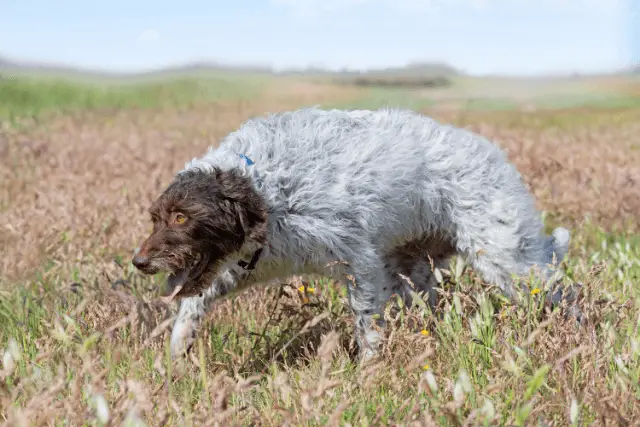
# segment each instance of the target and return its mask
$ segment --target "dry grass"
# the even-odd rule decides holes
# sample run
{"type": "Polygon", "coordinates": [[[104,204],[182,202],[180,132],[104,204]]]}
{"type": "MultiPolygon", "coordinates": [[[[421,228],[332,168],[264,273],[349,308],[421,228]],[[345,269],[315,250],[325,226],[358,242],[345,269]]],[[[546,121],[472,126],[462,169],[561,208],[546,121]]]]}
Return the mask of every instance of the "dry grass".
{"type": "Polygon", "coordinates": [[[634,220],[640,211],[639,109],[540,112],[462,113],[432,110],[437,117],[472,128],[505,147],[552,220],[572,225],[574,237],[565,281],[583,283],[583,306],[588,322],[582,329],[543,308],[544,290],[528,297],[528,311],[509,305],[460,263],[441,273],[444,291],[441,306],[433,316],[418,299],[410,310],[401,310],[393,300],[386,315],[391,324],[383,358],[372,366],[357,366],[353,361],[352,325],[341,287],[331,282],[283,284],[281,288],[257,289],[219,301],[189,360],[170,363],[166,346],[174,310],[156,299],[161,277],[139,277],[129,263],[130,254],[150,227],[145,209],[182,165],[251,115],[300,106],[352,100],[359,91],[300,83],[288,86],[281,81],[254,99],[231,100],[195,107],[77,113],[20,130],[7,129],[0,136],[0,244],[4,251],[0,264],[0,349],[5,349],[0,371],[0,419],[7,425],[392,425],[637,425],[640,414],[640,245],[634,220]]]}
{"type": "Polygon", "coordinates": [[[538,199],[540,207],[562,221],[581,221],[586,217],[610,230],[637,231],[640,206],[640,108],[634,109],[571,109],[559,111],[481,113],[464,116],[450,117],[451,121],[474,130],[501,145],[518,168],[538,199]]]}

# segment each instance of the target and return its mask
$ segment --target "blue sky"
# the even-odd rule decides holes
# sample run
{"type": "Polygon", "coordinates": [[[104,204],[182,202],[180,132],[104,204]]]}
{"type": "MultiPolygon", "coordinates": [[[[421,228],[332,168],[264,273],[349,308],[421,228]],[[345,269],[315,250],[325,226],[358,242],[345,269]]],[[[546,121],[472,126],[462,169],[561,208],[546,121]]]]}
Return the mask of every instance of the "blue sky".
{"type": "Polygon", "coordinates": [[[235,64],[259,64],[283,67],[315,65],[333,68],[360,68],[403,65],[415,61],[443,61],[473,74],[527,74],[607,71],[640,62],[640,0],[223,0],[153,0],[112,0],[91,4],[86,0],[0,0],[0,56],[119,71],[135,71],[195,61],[216,61],[235,64]]]}
{"type": "Polygon", "coordinates": [[[628,39],[629,43],[629,51],[631,55],[631,59],[635,65],[640,65],[640,0],[628,0],[629,2],[628,26],[629,30],[629,35],[628,39]]]}

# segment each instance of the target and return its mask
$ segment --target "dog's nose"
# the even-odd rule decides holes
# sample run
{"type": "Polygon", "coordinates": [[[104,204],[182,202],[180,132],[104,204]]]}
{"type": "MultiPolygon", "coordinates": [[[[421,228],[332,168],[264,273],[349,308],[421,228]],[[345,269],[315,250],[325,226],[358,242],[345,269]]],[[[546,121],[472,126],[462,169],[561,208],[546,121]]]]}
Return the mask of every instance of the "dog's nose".
{"type": "Polygon", "coordinates": [[[135,267],[139,269],[143,269],[147,266],[149,265],[149,258],[145,256],[139,255],[141,254],[137,254],[133,257],[132,262],[135,267]]]}

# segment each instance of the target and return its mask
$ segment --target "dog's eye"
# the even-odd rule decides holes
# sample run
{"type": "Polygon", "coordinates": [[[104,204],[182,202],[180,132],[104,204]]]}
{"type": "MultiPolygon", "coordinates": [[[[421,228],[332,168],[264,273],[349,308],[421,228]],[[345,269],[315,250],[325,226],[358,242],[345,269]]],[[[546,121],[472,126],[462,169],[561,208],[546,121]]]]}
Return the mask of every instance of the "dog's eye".
{"type": "Polygon", "coordinates": [[[185,216],[181,214],[177,214],[175,218],[174,223],[178,224],[182,224],[186,221],[186,217],[185,216]]]}

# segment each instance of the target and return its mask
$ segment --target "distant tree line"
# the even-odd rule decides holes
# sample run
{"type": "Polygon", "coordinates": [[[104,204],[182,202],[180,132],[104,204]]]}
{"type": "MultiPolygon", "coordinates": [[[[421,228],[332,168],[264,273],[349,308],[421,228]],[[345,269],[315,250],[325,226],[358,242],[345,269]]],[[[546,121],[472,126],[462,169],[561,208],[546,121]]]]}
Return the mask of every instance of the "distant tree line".
{"type": "Polygon", "coordinates": [[[449,78],[442,76],[401,76],[387,75],[385,76],[361,76],[350,78],[341,78],[333,80],[339,84],[347,84],[365,87],[381,87],[414,88],[420,87],[427,88],[447,87],[452,83],[449,78]]]}

